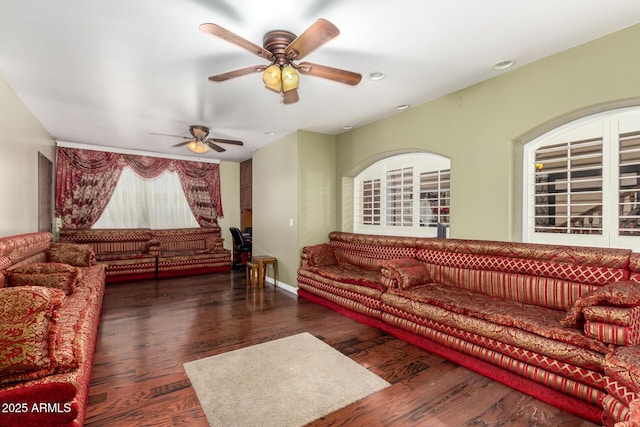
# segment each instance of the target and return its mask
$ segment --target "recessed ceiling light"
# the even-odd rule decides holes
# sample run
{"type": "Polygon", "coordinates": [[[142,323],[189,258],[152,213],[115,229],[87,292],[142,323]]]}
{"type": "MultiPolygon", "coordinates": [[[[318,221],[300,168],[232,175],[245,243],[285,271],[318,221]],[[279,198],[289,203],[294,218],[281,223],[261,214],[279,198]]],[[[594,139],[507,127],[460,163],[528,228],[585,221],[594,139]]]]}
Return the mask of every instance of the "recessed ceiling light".
{"type": "Polygon", "coordinates": [[[384,73],[379,71],[375,71],[368,74],[368,79],[374,81],[378,81],[384,79],[385,75],[384,73]]]}
{"type": "Polygon", "coordinates": [[[267,135],[272,136],[276,134],[276,132],[272,131],[268,131],[264,133],[267,135]]]}
{"type": "Polygon", "coordinates": [[[512,60],[504,60],[506,61],[501,61],[495,64],[494,64],[492,68],[495,70],[504,70],[509,68],[514,65],[514,61],[512,60]]]}
{"type": "Polygon", "coordinates": [[[409,108],[409,105],[407,104],[400,104],[400,105],[395,106],[396,110],[403,111],[409,108]]]}
{"type": "Polygon", "coordinates": [[[353,129],[353,126],[351,125],[343,125],[343,129],[345,130],[349,130],[353,129]]]}

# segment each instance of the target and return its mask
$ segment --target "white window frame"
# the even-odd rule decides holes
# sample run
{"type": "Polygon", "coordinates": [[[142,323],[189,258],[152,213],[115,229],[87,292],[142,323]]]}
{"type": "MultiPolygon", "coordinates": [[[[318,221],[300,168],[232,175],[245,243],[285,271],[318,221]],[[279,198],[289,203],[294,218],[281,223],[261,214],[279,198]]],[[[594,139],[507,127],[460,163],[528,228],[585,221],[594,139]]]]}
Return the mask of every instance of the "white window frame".
{"type": "Polygon", "coordinates": [[[449,183],[450,171],[450,159],[431,153],[408,153],[394,156],[380,160],[358,174],[354,179],[354,232],[373,234],[435,237],[437,233],[437,222],[431,223],[431,214],[426,215],[424,206],[421,206],[420,196],[421,190],[421,173],[441,171],[446,171],[442,176],[446,178],[447,203],[446,208],[441,200],[438,208],[440,212],[446,209],[446,217],[449,218],[450,187],[449,183]],[[403,182],[404,193],[402,199],[407,204],[403,205],[403,221],[398,221],[404,225],[390,225],[387,218],[388,208],[387,203],[388,197],[386,180],[388,172],[412,168],[412,177],[403,182]],[[379,224],[363,224],[362,191],[362,182],[380,180],[380,219],[379,224]],[[409,197],[407,197],[408,181],[412,183],[409,197]]]}
{"type": "Polygon", "coordinates": [[[523,161],[523,240],[528,242],[603,247],[627,248],[640,252],[640,236],[625,236],[619,234],[619,169],[620,165],[619,154],[619,135],[634,131],[640,131],[640,107],[633,107],[605,112],[579,119],[544,134],[524,146],[523,161]],[[602,138],[602,234],[576,234],[535,232],[535,200],[536,150],[549,145],[572,141],[586,140],[593,138],[602,138]]]}

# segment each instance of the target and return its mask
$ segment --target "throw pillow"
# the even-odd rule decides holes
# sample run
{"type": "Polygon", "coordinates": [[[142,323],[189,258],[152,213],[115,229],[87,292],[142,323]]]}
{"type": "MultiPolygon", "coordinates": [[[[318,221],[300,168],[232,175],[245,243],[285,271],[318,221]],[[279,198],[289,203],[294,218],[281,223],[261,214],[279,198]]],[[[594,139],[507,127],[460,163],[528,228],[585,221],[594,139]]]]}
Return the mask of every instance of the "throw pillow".
{"type": "MultiPolygon", "coordinates": [[[[399,270],[405,268],[418,267],[424,264],[422,262],[414,258],[396,258],[398,259],[383,260],[379,262],[379,268],[384,278],[389,279],[388,286],[391,287],[402,287],[404,282],[407,278],[403,279],[399,274],[399,270]]],[[[408,282],[404,285],[411,287],[416,285],[410,285],[408,282]]]]}
{"type": "Polygon", "coordinates": [[[399,283],[399,287],[403,289],[409,289],[418,286],[424,285],[433,281],[425,264],[399,268],[397,270],[397,279],[399,283]]]}
{"type": "Polygon", "coordinates": [[[8,270],[9,280],[9,286],[24,286],[28,285],[35,286],[40,286],[59,289],[63,291],[68,295],[73,293],[80,275],[80,268],[61,263],[36,263],[23,266],[12,268],[8,270]]]}
{"type": "Polygon", "coordinates": [[[317,244],[319,245],[310,246],[305,248],[306,251],[311,254],[311,260],[314,266],[319,266],[332,265],[337,264],[337,260],[335,256],[333,248],[327,244],[317,244]]]}
{"type": "Polygon", "coordinates": [[[568,327],[578,327],[584,322],[583,309],[587,307],[598,305],[606,305],[622,307],[628,307],[640,305],[640,283],[630,280],[607,284],[592,291],[586,293],[576,300],[565,316],[561,321],[562,325],[568,327]]]}
{"type": "Polygon", "coordinates": [[[87,245],[64,243],[52,243],[48,252],[49,261],[55,263],[63,263],[78,267],[91,266],[96,264],[96,260],[95,253],[91,246],[87,245]]]}
{"type": "Polygon", "coordinates": [[[32,286],[26,286],[0,289],[0,384],[25,379],[35,378],[49,374],[55,367],[52,360],[58,338],[57,311],[64,298],[64,294],[61,290],[32,286]]]}

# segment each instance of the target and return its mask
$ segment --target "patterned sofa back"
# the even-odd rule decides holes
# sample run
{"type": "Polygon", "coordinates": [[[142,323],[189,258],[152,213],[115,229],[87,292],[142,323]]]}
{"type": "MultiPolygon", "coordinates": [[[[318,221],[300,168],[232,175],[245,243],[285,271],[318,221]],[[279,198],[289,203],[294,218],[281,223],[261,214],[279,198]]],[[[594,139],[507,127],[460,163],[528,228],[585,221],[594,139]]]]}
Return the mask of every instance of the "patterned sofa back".
{"type": "Polygon", "coordinates": [[[118,253],[138,253],[146,251],[146,246],[151,242],[159,242],[161,251],[167,253],[186,251],[200,251],[215,252],[224,251],[220,227],[206,227],[202,228],[188,228],[153,230],[146,228],[118,229],[92,229],[60,230],[60,242],[87,244],[92,246],[98,259],[103,255],[118,253]]]}
{"type": "Polygon", "coordinates": [[[417,259],[427,264],[433,281],[521,302],[561,310],[568,310],[579,296],[608,283],[631,278],[640,282],[640,254],[632,254],[631,250],[492,241],[384,236],[332,231],[329,244],[333,249],[338,262],[342,264],[352,264],[369,269],[377,269],[380,260],[409,257],[417,259]]]}
{"type": "Polygon", "coordinates": [[[0,238],[0,288],[7,286],[4,271],[12,266],[21,265],[39,262],[46,262],[48,257],[47,251],[50,247],[52,239],[52,234],[47,232],[36,232],[4,237],[0,238]]]}
{"type": "Polygon", "coordinates": [[[431,276],[437,282],[525,303],[561,310],[568,310],[577,298],[589,291],[611,282],[628,279],[631,250],[535,244],[511,242],[483,241],[451,239],[416,239],[416,258],[428,264],[431,276]]]}
{"type": "Polygon", "coordinates": [[[382,236],[376,235],[358,234],[342,232],[334,232],[330,233],[330,240],[329,245],[333,248],[337,261],[341,264],[352,264],[364,268],[372,270],[377,270],[379,261],[384,260],[400,258],[410,258],[415,256],[416,250],[416,237],[410,237],[382,236]]]}
{"type": "Polygon", "coordinates": [[[159,241],[162,252],[200,251],[207,252],[219,252],[224,250],[220,227],[204,227],[202,228],[168,229],[164,230],[152,230],[151,235],[152,239],[159,241]]]}
{"type": "Polygon", "coordinates": [[[98,259],[103,255],[118,253],[140,253],[145,250],[145,246],[152,237],[150,229],[144,228],[133,228],[131,229],[67,229],[60,230],[60,242],[86,244],[92,247],[98,259]]]}

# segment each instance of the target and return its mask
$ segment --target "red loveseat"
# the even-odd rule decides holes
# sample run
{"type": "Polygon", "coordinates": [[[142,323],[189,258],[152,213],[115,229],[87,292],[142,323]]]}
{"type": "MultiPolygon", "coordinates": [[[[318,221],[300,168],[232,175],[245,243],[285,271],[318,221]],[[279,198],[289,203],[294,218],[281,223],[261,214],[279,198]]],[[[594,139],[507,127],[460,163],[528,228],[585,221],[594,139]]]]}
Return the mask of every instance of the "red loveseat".
{"type": "Polygon", "coordinates": [[[332,232],[329,242],[303,248],[301,266],[298,272],[299,296],[331,308],[345,315],[375,327],[548,403],[589,420],[609,426],[638,426],[640,397],[640,255],[627,250],[471,240],[381,236],[332,232]]]}
{"type": "Polygon", "coordinates": [[[39,232],[0,238],[0,406],[0,425],[21,427],[32,426],[83,426],[85,417],[89,384],[105,286],[105,265],[96,264],[93,252],[84,245],[51,244],[52,234],[39,232]]]}

